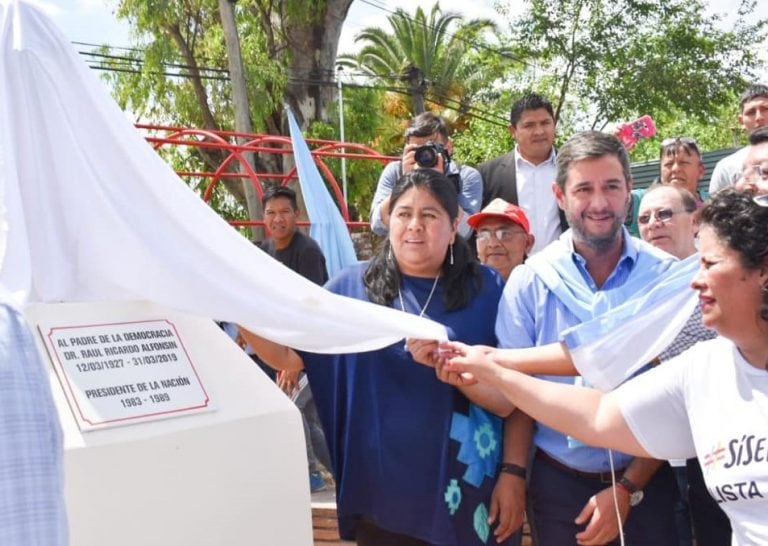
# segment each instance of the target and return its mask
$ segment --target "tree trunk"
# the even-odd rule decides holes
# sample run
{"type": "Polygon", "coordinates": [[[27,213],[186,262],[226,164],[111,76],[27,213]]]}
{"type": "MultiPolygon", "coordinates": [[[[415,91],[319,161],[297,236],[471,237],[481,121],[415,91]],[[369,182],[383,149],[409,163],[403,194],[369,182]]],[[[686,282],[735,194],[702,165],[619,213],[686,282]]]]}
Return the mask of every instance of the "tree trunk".
{"type": "Polygon", "coordinates": [[[306,129],[313,120],[328,121],[328,105],[335,100],[336,87],[335,82],[335,63],[341,29],[352,0],[326,0],[322,2],[304,0],[303,4],[306,8],[302,14],[294,5],[292,14],[284,12],[284,21],[290,22],[286,26],[286,37],[291,55],[289,72],[291,79],[286,90],[286,101],[293,111],[301,128],[306,129]],[[318,5],[326,7],[324,12],[316,13],[318,5]]]}
{"type": "MultiPolygon", "coordinates": [[[[218,0],[219,10],[227,52],[228,64],[233,97],[235,130],[238,132],[252,134],[253,130],[250,115],[248,96],[240,45],[239,37],[236,25],[234,4],[236,0],[218,0]]],[[[250,220],[257,220],[263,217],[261,201],[253,183],[249,178],[245,178],[242,182],[250,220]]],[[[253,240],[262,240],[264,236],[264,228],[256,226],[252,226],[251,231],[253,240]]],[[[245,152],[241,155],[253,171],[255,168],[254,152],[245,152]]],[[[248,139],[244,137],[237,137],[238,144],[245,144],[248,139]]],[[[245,165],[239,164],[238,169],[240,173],[247,173],[245,165]]]]}

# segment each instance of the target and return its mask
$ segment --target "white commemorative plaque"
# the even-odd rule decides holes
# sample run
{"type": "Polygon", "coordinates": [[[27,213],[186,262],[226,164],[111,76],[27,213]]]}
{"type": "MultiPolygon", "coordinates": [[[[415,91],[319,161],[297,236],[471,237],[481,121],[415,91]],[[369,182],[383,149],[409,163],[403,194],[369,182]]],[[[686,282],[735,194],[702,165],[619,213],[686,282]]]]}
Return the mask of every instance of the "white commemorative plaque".
{"type": "Polygon", "coordinates": [[[173,417],[213,409],[208,395],[173,322],[163,319],[153,320],[64,326],[39,322],[38,327],[72,411],[82,432],[91,430],[173,417]]]}

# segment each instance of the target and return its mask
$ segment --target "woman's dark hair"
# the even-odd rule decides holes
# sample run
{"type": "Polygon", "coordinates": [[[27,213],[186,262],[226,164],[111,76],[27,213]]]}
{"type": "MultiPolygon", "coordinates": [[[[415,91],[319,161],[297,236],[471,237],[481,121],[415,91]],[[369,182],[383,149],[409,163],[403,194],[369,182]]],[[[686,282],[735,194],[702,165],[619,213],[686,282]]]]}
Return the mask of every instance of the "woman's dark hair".
{"type": "MultiPolygon", "coordinates": [[[[467,243],[463,237],[457,235],[453,244],[453,264],[450,264],[448,251],[442,265],[442,283],[446,310],[451,311],[465,307],[480,287],[481,278],[479,272],[479,267],[467,243]]],[[[394,187],[390,197],[389,208],[393,210],[397,202],[404,193],[412,188],[423,189],[431,193],[447,213],[451,222],[455,221],[459,212],[458,197],[454,184],[442,174],[430,169],[416,169],[402,176],[394,187]]],[[[400,272],[395,258],[392,254],[390,242],[388,238],[372,259],[364,274],[364,282],[369,300],[375,303],[390,306],[397,296],[400,285],[400,272]]]]}
{"type": "MultiPolygon", "coordinates": [[[[753,199],[753,194],[726,187],[712,196],[700,212],[700,223],[713,229],[718,237],[729,247],[739,253],[742,266],[748,269],[759,269],[768,266],[768,207],[758,205],[753,199]]],[[[764,286],[762,307],[760,313],[762,319],[768,321],[768,289],[764,286]]]]}

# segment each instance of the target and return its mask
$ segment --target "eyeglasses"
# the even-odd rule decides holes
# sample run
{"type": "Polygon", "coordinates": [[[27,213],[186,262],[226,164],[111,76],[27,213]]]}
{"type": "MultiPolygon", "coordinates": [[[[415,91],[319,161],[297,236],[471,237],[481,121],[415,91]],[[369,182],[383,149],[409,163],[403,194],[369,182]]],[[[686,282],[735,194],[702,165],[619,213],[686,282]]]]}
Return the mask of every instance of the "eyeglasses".
{"type": "Polygon", "coordinates": [[[681,144],[698,146],[697,141],[693,137],[681,136],[672,137],[662,140],[661,146],[665,147],[677,143],[681,143],[681,144]]]}
{"type": "Polygon", "coordinates": [[[492,236],[495,236],[499,241],[504,242],[510,241],[519,235],[525,235],[525,232],[521,230],[517,230],[506,228],[500,228],[493,230],[481,230],[477,232],[477,241],[484,243],[489,242],[492,236]]]}
{"type": "Polygon", "coordinates": [[[700,155],[699,147],[697,142],[694,138],[685,136],[679,136],[668,138],[663,140],[661,144],[661,148],[662,152],[670,148],[676,148],[681,146],[686,149],[690,148],[694,149],[696,153],[700,155]]]}
{"type": "Polygon", "coordinates": [[[679,147],[689,153],[694,152],[701,158],[701,152],[695,138],[689,137],[673,137],[671,138],[666,138],[661,141],[661,156],[663,157],[669,155],[676,155],[679,147]]]}
{"type": "Polygon", "coordinates": [[[743,172],[734,174],[734,184],[739,183],[754,184],[759,180],[768,180],[768,163],[764,163],[757,165],[749,165],[743,172]]]}
{"type": "Polygon", "coordinates": [[[663,223],[671,220],[674,215],[683,212],[691,212],[693,211],[681,210],[675,211],[669,208],[665,208],[643,214],[638,216],[637,220],[638,224],[645,225],[651,222],[654,218],[663,223]]]}

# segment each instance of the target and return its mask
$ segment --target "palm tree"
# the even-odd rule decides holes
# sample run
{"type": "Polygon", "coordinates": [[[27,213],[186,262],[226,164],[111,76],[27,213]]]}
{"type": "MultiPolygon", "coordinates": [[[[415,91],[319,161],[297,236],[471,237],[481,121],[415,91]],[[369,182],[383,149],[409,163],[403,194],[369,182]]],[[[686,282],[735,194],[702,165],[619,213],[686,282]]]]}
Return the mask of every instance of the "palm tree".
{"type": "Polygon", "coordinates": [[[459,111],[462,105],[468,104],[478,73],[467,61],[467,54],[480,34],[487,30],[495,30],[495,24],[489,19],[475,19],[465,22],[460,14],[451,12],[443,13],[437,2],[432,8],[428,17],[420,6],[412,17],[402,9],[398,9],[387,18],[391,27],[390,32],[380,28],[370,27],[363,30],[355,37],[355,41],[365,43],[357,55],[340,55],[337,61],[342,65],[360,70],[366,74],[387,82],[398,80],[405,83],[414,114],[423,113],[425,99],[459,111]]]}

